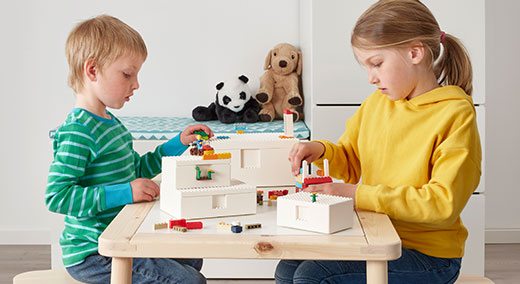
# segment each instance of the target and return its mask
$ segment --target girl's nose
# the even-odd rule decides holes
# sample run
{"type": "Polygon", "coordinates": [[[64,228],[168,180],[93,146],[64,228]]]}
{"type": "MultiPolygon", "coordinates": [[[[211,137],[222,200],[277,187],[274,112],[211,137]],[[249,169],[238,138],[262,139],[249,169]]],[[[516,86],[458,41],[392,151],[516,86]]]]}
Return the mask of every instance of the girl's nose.
{"type": "Polygon", "coordinates": [[[370,73],[368,75],[368,80],[370,84],[376,84],[378,83],[378,79],[377,78],[374,74],[370,73]]]}

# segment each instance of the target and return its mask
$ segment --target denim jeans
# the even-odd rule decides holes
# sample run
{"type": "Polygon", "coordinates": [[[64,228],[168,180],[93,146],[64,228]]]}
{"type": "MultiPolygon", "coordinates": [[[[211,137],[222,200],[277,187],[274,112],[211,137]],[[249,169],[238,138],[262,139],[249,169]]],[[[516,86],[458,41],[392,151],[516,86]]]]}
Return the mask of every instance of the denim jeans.
{"type": "MultiPolygon", "coordinates": [[[[286,260],[279,263],[276,269],[275,275],[276,283],[340,283],[366,283],[366,261],[321,261],[307,260],[303,261],[293,260],[286,260]]],[[[403,248],[402,255],[399,259],[388,262],[388,279],[390,284],[403,283],[422,283],[426,284],[445,283],[454,283],[458,276],[461,265],[461,258],[437,258],[426,255],[414,250],[403,248]]]]}
{"type": "MultiPolygon", "coordinates": [[[[157,258],[134,258],[132,269],[132,283],[197,283],[206,283],[205,277],[199,272],[202,266],[202,259],[179,259],[157,258]]],[[[68,273],[76,280],[86,283],[110,283],[111,271],[111,258],[99,255],[98,253],[87,257],[83,263],[67,268],[68,273]]]]}

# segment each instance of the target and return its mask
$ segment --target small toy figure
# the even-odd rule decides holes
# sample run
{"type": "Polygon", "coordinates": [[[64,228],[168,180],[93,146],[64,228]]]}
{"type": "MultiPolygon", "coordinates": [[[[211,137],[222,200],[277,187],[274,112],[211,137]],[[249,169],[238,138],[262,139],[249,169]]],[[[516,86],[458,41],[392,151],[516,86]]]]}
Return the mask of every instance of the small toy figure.
{"type": "Polygon", "coordinates": [[[216,172],[214,170],[208,169],[206,177],[201,175],[201,170],[199,166],[197,166],[195,167],[196,173],[196,180],[212,180],[212,174],[216,172]]]}
{"type": "Polygon", "coordinates": [[[257,204],[262,206],[263,204],[263,191],[261,190],[257,190],[257,204]]]}
{"type": "Polygon", "coordinates": [[[316,202],[316,198],[317,194],[316,192],[312,192],[311,195],[311,200],[314,204],[316,202]]]}

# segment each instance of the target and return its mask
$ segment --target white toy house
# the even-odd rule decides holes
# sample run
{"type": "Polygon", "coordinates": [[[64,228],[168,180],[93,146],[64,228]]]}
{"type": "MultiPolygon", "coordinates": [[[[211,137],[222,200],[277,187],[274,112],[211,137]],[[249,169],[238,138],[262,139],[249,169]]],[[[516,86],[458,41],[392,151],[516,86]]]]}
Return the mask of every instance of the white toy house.
{"type": "Polygon", "coordinates": [[[191,219],[235,215],[256,214],[256,189],[254,185],[246,184],[240,181],[231,179],[231,171],[230,158],[205,160],[202,156],[176,156],[162,158],[162,176],[160,198],[160,209],[177,218],[191,219]]]}

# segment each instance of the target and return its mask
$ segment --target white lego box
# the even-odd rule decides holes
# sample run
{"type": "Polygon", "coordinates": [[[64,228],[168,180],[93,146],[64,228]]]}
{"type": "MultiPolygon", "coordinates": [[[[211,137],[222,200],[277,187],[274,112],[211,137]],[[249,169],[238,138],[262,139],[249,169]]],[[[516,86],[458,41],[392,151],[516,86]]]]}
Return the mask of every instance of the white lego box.
{"type": "Polygon", "coordinates": [[[232,180],[230,186],[205,187],[182,189],[177,190],[161,186],[160,209],[176,218],[194,219],[197,218],[206,218],[237,215],[256,214],[256,187],[246,184],[236,180],[232,180]]]}
{"type": "Polygon", "coordinates": [[[209,139],[210,146],[214,148],[216,152],[231,152],[231,160],[232,178],[240,180],[246,183],[258,186],[281,186],[294,184],[294,179],[288,159],[288,155],[293,145],[300,141],[296,138],[279,138],[284,133],[249,133],[245,134],[228,135],[228,138],[220,139],[209,139]]]}
{"type": "Polygon", "coordinates": [[[174,157],[163,157],[162,161],[163,167],[162,179],[160,189],[160,209],[177,218],[193,219],[246,214],[256,214],[256,187],[231,178],[230,159],[205,160],[200,156],[178,156],[174,157]]]}
{"type": "Polygon", "coordinates": [[[315,202],[312,202],[312,195],[308,192],[299,192],[277,198],[277,225],[282,226],[310,231],[329,234],[344,230],[352,227],[354,210],[353,209],[353,201],[351,198],[321,194],[317,194],[315,202]]]}

